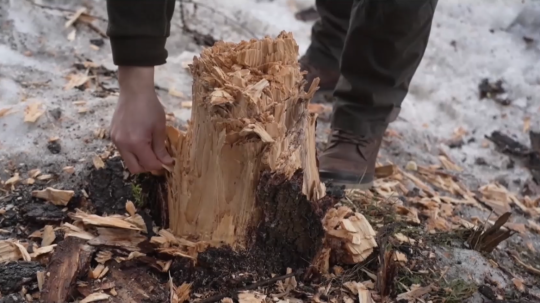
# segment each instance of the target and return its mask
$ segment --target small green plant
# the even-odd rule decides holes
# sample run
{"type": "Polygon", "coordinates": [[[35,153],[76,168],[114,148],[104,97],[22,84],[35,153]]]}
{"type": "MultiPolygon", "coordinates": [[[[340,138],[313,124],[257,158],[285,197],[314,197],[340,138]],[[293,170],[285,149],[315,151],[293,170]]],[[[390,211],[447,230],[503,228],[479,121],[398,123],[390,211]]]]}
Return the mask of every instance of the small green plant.
{"type": "Polygon", "coordinates": [[[468,282],[461,279],[456,279],[451,281],[443,283],[441,286],[441,291],[445,294],[441,296],[445,303],[458,303],[465,302],[465,300],[471,297],[478,289],[477,285],[473,282],[468,282]]]}
{"type": "Polygon", "coordinates": [[[132,191],[134,199],[134,204],[139,208],[143,207],[144,205],[144,200],[142,196],[142,189],[140,185],[138,184],[132,183],[132,191]]]}

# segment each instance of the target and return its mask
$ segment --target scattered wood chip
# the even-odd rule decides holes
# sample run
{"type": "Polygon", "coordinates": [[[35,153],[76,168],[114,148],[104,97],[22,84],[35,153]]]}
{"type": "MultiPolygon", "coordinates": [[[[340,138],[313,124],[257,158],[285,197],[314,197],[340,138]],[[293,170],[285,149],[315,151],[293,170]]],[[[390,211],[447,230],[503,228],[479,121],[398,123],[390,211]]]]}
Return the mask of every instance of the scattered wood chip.
{"type": "Polygon", "coordinates": [[[111,296],[105,293],[93,293],[81,300],[80,303],[85,303],[96,302],[104,300],[108,300],[110,297],[111,296]]]}
{"type": "Polygon", "coordinates": [[[524,281],[521,279],[517,278],[513,278],[512,281],[516,287],[520,292],[525,292],[526,288],[525,289],[524,281]]]}
{"type": "Polygon", "coordinates": [[[501,242],[507,239],[514,233],[508,229],[503,227],[508,221],[512,213],[508,212],[499,217],[494,223],[493,226],[489,227],[489,228],[483,225],[479,226],[472,232],[467,241],[470,248],[481,252],[491,253],[501,242]]]}
{"type": "Polygon", "coordinates": [[[83,7],[81,7],[67,20],[65,24],[65,28],[68,28],[74,24],[81,16],[81,15],[87,11],[87,9],[83,7]]]}
{"type": "Polygon", "coordinates": [[[65,85],[64,90],[69,90],[83,85],[87,83],[90,79],[90,78],[87,74],[83,74],[77,73],[79,74],[71,74],[67,76],[68,81],[69,82],[65,85]]]}
{"type": "Polygon", "coordinates": [[[401,233],[397,233],[393,235],[396,239],[402,243],[408,243],[412,245],[414,245],[416,242],[416,240],[408,237],[404,235],[401,233]]]}
{"type": "Polygon", "coordinates": [[[530,131],[531,123],[531,117],[525,117],[523,123],[524,121],[523,126],[523,132],[527,133],[528,132],[530,131]]]}
{"type": "Polygon", "coordinates": [[[49,187],[43,190],[37,190],[32,192],[32,196],[38,198],[43,199],[54,204],[58,206],[67,206],[72,197],[74,196],[75,192],[71,190],[60,190],[49,187]]]}
{"type": "Polygon", "coordinates": [[[67,36],[67,40],[70,41],[74,41],[76,37],[77,30],[74,28],[67,36]]]}
{"type": "Polygon", "coordinates": [[[5,116],[9,114],[11,110],[11,108],[4,108],[0,109],[0,117],[1,117],[5,116]]]}
{"type": "Polygon", "coordinates": [[[37,177],[37,180],[44,181],[49,180],[53,178],[53,175],[51,174],[43,174],[45,175],[41,175],[37,177]]]}
{"type": "Polygon", "coordinates": [[[309,104],[308,105],[308,109],[310,113],[322,114],[325,113],[331,112],[332,108],[323,104],[317,103],[311,103],[309,104]]]}
{"type": "Polygon", "coordinates": [[[100,156],[96,155],[94,155],[92,159],[94,167],[97,169],[100,169],[105,168],[105,164],[103,160],[102,160],[100,156]]]}
{"type": "Polygon", "coordinates": [[[25,109],[24,122],[31,123],[35,123],[45,112],[42,108],[42,102],[40,102],[36,101],[28,105],[25,109]]]}
{"type": "Polygon", "coordinates": [[[181,107],[184,108],[192,108],[192,101],[185,101],[181,102],[181,107]]]}
{"type": "Polygon", "coordinates": [[[416,162],[412,161],[410,161],[406,164],[405,169],[411,171],[416,171],[418,170],[418,166],[416,162]]]}
{"type": "Polygon", "coordinates": [[[532,220],[528,220],[528,223],[527,227],[532,231],[538,234],[540,234],[540,224],[539,224],[532,220]]]}
{"type": "Polygon", "coordinates": [[[92,214],[88,214],[77,209],[75,214],[72,216],[75,218],[83,221],[84,224],[88,225],[108,227],[118,228],[123,229],[140,230],[142,229],[134,224],[128,222],[122,218],[110,216],[111,217],[103,217],[96,215],[92,214]]]}
{"type": "Polygon", "coordinates": [[[43,271],[39,271],[36,273],[37,277],[38,287],[41,293],[42,289],[43,291],[43,286],[45,279],[45,272],[43,271]]]}
{"type": "Polygon", "coordinates": [[[73,237],[80,238],[86,240],[90,240],[96,237],[92,234],[88,232],[83,229],[69,223],[64,223],[61,228],[64,232],[65,238],[69,237],[73,237]]]}
{"type": "Polygon", "coordinates": [[[397,173],[397,168],[393,165],[387,165],[383,166],[380,166],[375,168],[375,174],[376,178],[386,178],[391,176],[397,173]]]}
{"type": "Polygon", "coordinates": [[[67,166],[62,169],[63,171],[64,172],[68,174],[70,174],[74,173],[75,169],[73,166],[67,166]]]}
{"type": "Polygon", "coordinates": [[[246,291],[238,294],[238,297],[239,303],[264,303],[266,298],[266,295],[256,292],[252,292],[246,291]]]}
{"type": "Polygon", "coordinates": [[[35,249],[34,250],[32,254],[29,255],[34,259],[41,255],[47,254],[53,252],[55,247],[58,245],[56,244],[51,244],[53,245],[43,246],[39,248],[35,249]]]}
{"type": "Polygon", "coordinates": [[[174,87],[170,87],[168,92],[169,94],[170,95],[174,97],[181,98],[185,98],[185,94],[180,91],[176,90],[174,87]]]}
{"type": "Polygon", "coordinates": [[[21,260],[27,261],[31,261],[31,257],[27,251],[26,248],[21,245],[18,241],[12,240],[0,240],[0,263],[10,262],[15,261],[21,260]]]}
{"type": "Polygon", "coordinates": [[[412,286],[410,291],[398,295],[397,298],[398,301],[402,300],[406,300],[409,302],[416,302],[417,300],[421,300],[422,297],[427,294],[433,291],[437,291],[438,289],[437,287],[431,284],[425,287],[421,287],[418,285],[414,285],[412,286]]]}
{"type": "Polygon", "coordinates": [[[56,237],[53,226],[51,225],[46,225],[43,230],[43,232],[41,246],[48,246],[52,244],[55,241],[56,237]]]}
{"type": "Polygon", "coordinates": [[[12,177],[5,181],[7,182],[3,183],[7,186],[11,186],[15,185],[21,181],[21,179],[19,173],[15,173],[12,177]]]}
{"type": "Polygon", "coordinates": [[[128,200],[126,203],[126,211],[130,214],[128,215],[133,216],[135,215],[137,211],[135,206],[133,202],[128,200]]]}

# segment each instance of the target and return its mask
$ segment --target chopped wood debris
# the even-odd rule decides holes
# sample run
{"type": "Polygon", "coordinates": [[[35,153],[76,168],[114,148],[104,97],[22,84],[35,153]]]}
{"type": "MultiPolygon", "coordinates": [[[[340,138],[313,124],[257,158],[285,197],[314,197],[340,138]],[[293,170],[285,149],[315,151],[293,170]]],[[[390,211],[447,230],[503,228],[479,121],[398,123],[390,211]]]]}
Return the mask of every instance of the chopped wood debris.
{"type": "Polygon", "coordinates": [[[35,123],[45,112],[42,108],[42,102],[33,102],[28,105],[25,110],[24,121],[24,122],[31,123],[35,123]]]}
{"type": "Polygon", "coordinates": [[[115,216],[103,217],[96,215],[88,214],[77,209],[75,214],[72,215],[73,218],[80,220],[86,225],[109,227],[123,229],[139,230],[143,230],[141,228],[134,224],[127,221],[125,217],[119,216],[115,216]]]}
{"type": "Polygon", "coordinates": [[[96,302],[106,300],[108,300],[110,297],[111,296],[105,293],[93,293],[86,297],[78,303],[85,303],[96,302]]]}
{"type": "Polygon", "coordinates": [[[18,241],[12,240],[2,240],[0,243],[0,263],[4,263],[14,261],[22,260],[27,261],[31,261],[31,255],[27,252],[26,248],[21,245],[18,241]]]}
{"type": "Polygon", "coordinates": [[[439,289],[437,287],[431,284],[430,285],[423,287],[422,287],[418,285],[414,285],[412,286],[410,291],[405,293],[399,294],[396,299],[399,301],[401,300],[405,300],[408,302],[414,303],[415,302],[420,301],[423,296],[430,293],[431,292],[436,291],[439,289]]]}
{"type": "Polygon", "coordinates": [[[242,292],[238,294],[238,297],[239,303],[265,303],[266,295],[256,292],[251,292],[245,291],[247,292],[242,292]]]}
{"type": "Polygon", "coordinates": [[[97,155],[94,155],[92,158],[93,164],[96,169],[100,169],[105,168],[105,164],[101,157],[97,155]]]}
{"type": "Polygon", "coordinates": [[[364,261],[373,251],[377,244],[375,238],[375,232],[370,224],[362,214],[353,212],[350,208],[343,206],[336,209],[330,209],[325,216],[323,223],[328,236],[340,240],[342,245],[341,249],[346,253],[340,256],[340,261],[349,264],[355,264],[364,261]]]}
{"type": "Polygon", "coordinates": [[[37,190],[32,192],[32,196],[51,202],[55,205],[62,206],[66,206],[74,195],[76,193],[71,190],[60,190],[49,187],[43,190],[37,190]]]}
{"type": "Polygon", "coordinates": [[[55,241],[56,237],[53,226],[51,225],[46,225],[43,230],[43,234],[42,238],[41,247],[50,245],[55,241]]]}

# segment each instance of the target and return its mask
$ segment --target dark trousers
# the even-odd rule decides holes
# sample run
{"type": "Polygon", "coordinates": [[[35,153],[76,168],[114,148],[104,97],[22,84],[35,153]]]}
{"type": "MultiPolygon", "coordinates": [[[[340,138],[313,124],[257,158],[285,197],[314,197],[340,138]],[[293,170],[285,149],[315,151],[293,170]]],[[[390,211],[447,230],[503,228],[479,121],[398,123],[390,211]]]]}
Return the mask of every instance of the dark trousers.
{"type": "Polygon", "coordinates": [[[360,136],[382,135],[389,123],[396,119],[408,90],[410,82],[422,58],[428,42],[435,8],[438,0],[317,0],[316,3],[320,18],[312,28],[312,42],[306,54],[312,65],[325,68],[335,69],[339,68],[341,75],[334,92],[335,99],[332,122],[332,128],[344,130],[360,136]]]}

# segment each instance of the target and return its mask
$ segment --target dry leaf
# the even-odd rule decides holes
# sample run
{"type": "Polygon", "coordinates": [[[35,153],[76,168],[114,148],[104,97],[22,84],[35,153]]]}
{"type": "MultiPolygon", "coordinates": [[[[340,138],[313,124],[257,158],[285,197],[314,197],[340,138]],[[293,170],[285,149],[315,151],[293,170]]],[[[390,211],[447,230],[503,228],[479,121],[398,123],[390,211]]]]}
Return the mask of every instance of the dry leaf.
{"type": "Polygon", "coordinates": [[[100,301],[105,300],[107,300],[111,297],[107,294],[103,293],[92,293],[79,302],[80,303],[87,303],[100,301]]]}
{"type": "Polygon", "coordinates": [[[44,228],[42,237],[42,241],[41,246],[48,246],[52,244],[54,242],[56,237],[53,226],[51,225],[46,225],[44,228]]]}
{"type": "Polygon", "coordinates": [[[93,160],[93,164],[96,169],[101,169],[105,167],[105,164],[102,159],[98,155],[94,155],[92,159],[93,160]]]}
{"type": "Polygon", "coordinates": [[[43,190],[37,190],[32,192],[32,196],[46,200],[58,206],[66,206],[71,199],[75,195],[74,191],[70,190],[60,190],[49,187],[43,190]]]}
{"type": "Polygon", "coordinates": [[[42,108],[42,102],[36,102],[29,104],[25,109],[24,122],[33,123],[34,123],[43,115],[45,111],[42,108]]]}

